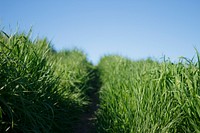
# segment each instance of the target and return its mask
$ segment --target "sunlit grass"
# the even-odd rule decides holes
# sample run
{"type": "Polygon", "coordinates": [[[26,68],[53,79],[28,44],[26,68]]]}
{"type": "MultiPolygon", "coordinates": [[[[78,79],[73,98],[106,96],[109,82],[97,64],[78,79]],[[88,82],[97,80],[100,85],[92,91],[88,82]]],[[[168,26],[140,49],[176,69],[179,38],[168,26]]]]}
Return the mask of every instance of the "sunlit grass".
{"type": "Polygon", "coordinates": [[[91,77],[90,75],[92,70],[91,64],[87,62],[86,56],[81,51],[77,50],[71,51],[57,52],[52,48],[47,39],[37,39],[33,41],[29,39],[29,35],[16,33],[12,37],[3,32],[1,32],[0,37],[0,132],[67,132],[65,131],[72,132],[74,124],[79,120],[79,117],[84,108],[88,103],[86,92],[90,87],[88,83],[91,77]]]}
{"type": "MultiPolygon", "coordinates": [[[[99,65],[100,75],[102,83],[100,94],[100,108],[97,114],[97,120],[98,132],[126,132],[128,133],[143,132],[199,132],[200,130],[200,77],[199,60],[197,63],[192,61],[183,59],[178,63],[174,64],[168,60],[161,63],[149,60],[139,61],[135,62],[125,58],[117,56],[106,56],[101,59],[99,65]]],[[[199,59],[199,54],[197,51],[197,55],[199,59]]]]}
{"type": "Polygon", "coordinates": [[[162,62],[158,62],[150,59],[146,60],[134,61],[118,56],[106,56],[101,59],[97,67],[88,62],[87,57],[83,51],[75,49],[73,50],[65,50],[57,52],[46,39],[40,39],[30,40],[30,34],[18,33],[11,36],[1,31],[0,36],[0,132],[33,132],[37,133],[42,132],[73,132],[81,117],[81,115],[87,108],[91,101],[90,96],[96,92],[101,84],[100,93],[100,106],[96,113],[97,118],[96,123],[97,132],[125,132],[129,133],[142,132],[146,133],[161,132],[200,132],[200,55],[196,49],[197,57],[192,60],[182,57],[178,63],[172,63],[169,59],[162,62]]]}

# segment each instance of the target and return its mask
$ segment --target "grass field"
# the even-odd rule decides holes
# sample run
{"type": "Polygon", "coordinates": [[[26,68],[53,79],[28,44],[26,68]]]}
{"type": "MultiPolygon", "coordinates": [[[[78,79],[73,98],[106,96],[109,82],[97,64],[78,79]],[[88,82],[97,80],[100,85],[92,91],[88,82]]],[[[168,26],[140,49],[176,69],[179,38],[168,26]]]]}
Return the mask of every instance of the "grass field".
{"type": "Polygon", "coordinates": [[[169,132],[200,132],[200,55],[196,49],[196,57],[192,60],[185,58],[181,58],[179,62],[175,63],[165,59],[161,62],[149,59],[145,60],[134,61],[120,56],[110,55],[102,57],[98,65],[94,66],[88,61],[86,56],[83,51],[75,49],[71,50],[56,51],[46,39],[40,39],[30,40],[30,34],[18,33],[12,35],[8,35],[2,31],[0,34],[0,132],[32,132],[36,133],[63,132],[74,132],[77,125],[81,125],[80,120],[83,113],[88,111],[92,101],[91,97],[99,88],[99,107],[95,114],[96,118],[96,132],[103,133],[149,133],[160,132],[164,133],[169,132]]]}
{"type": "Polygon", "coordinates": [[[198,62],[196,63],[187,59],[181,59],[179,63],[174,64],[168,60],[165,60],[161,63],[150,60],[152,59],[138,61],[134,61],[118,56],[106,56],[102,58],[98,66],[100,73],[100,78],[102,82],[102,86],[100,90],[100,108],[97,113],[97,122],[98,132],[113,132],[134,133],[139,132],[145,133],[164,132],[162,133],[171,132],[200,132],[200,61],[199,54],[197,51],[198,62]]]}
{"type": "Polygon", "coordinates": [[[74,124],[78,122],[80,114],[84,111],[89,102],[88,98],[86,93],[90,90],[91,86],[90,80],[92,80],[92,76],[93,66],[88,62],[84,53],[80,50],[76,50],[56,52],[50,45],[47,39],[37,39],[31,42],[29,35],[21,34],[18,33],[10,36],[3,32],[1,32],[0,37],[0,124],[0,132],[72,132],[74,124]]]}

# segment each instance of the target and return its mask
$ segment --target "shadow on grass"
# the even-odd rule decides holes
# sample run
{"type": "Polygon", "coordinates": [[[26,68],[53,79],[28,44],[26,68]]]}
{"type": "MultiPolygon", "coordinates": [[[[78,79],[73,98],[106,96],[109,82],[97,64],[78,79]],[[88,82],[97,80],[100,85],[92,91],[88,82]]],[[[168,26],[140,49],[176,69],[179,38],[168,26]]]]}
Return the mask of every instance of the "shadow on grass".
{"type": "Polygon", "coordinates": [[[86,93],[87,97],[88,95],[89,101],[90,103],[82,114],[80,118],[79,123],[75,126],[74,131],[76,133],[96,133],[95,120],[96,122],[95,112],[97,111],[99,104],[99,91],[101,84],[99,77],[99,72],[96,66],[92,71],[90,76],[91,76],[89,83],[88,81],[88,86],[90,86],[90,88],[86,93]]]}

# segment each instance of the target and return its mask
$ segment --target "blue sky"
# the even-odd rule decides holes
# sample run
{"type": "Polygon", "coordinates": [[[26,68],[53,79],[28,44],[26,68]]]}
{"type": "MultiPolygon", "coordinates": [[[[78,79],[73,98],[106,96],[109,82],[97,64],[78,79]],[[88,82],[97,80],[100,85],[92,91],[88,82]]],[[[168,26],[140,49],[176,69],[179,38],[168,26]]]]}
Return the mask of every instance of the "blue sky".
{"type": "Polygon", "coordinates": [[[57,50],[68,49],[75,47],[82,49],[88,54],[88,58],[95,63],[105,54],[119,54],[136,60],[149,57],[153,57],[159,59],[164,55],[174,60],[181,56],[192,58],[195,54],[194,46],[200,51],[200,0],[56,0],[1,0],[0,9],[1,9],[0,18],[0,28],[8,32],[15,32],[18,24],[20,31],[28,31],[32,25],[33,29],[33,36],[47,37],[52,43],[57,50]]]}

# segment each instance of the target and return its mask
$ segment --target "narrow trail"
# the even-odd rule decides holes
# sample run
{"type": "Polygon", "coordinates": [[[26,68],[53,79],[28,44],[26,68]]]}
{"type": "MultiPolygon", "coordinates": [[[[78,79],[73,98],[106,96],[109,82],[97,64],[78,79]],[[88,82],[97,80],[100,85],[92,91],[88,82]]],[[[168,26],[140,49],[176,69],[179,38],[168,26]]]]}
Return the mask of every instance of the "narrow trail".
{"type": "Polygon", "coordinates": [[[94,124],[96,119],[95,114],[96,110],[97,111],[99,103],[99,94],[100,82],[98,74],[98,71],[96,70],[94,70],[95,77],[92,82],[92,88],[90,92],[89,91],[88,96],[90,99],[90,105],[89,105],[87,110],[83,113],[80,119],[80,121],[75,130],[75,133],[96,133],[96,131],[95,124],[94,124]]]}

